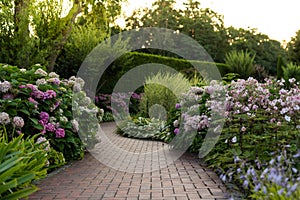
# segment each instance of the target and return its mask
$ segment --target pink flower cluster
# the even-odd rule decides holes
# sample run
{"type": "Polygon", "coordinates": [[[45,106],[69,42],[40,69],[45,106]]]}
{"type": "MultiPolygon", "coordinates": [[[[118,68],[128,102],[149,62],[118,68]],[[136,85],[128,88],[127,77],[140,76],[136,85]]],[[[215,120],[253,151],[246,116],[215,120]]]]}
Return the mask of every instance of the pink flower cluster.
{"type": "Polygon", "coordinates": [[[229,104],[227,116],[232,117],[237,114],[245,114],[250,117],[255,118],[258,112],[263,113],[264,116],[268,118],[270,123],[275,123],[280,126],[283,123],[287,123],[294,122],[294,124],[300,124],[300,91],[299,86],[292,78],[290,81],[291,86],[288,90],[285,85],[283,80],[276,81],[268,79],[265,83],[260,83],[256,80],[252,78],[247,79],[249,80],[239,80],[230,84],[230,90],[228,93],[228,99],[229,104]]]}
{"type": "MultiPolygon", "coordinates": [[[[250,77],[246,80],[240,79],[231,83],[231,84],[224,86],[213,81],[210,85],[203,88],[197,87],[192,87],[187,93],[183,94],[180,104],[176,105],[176,108],[183,107],[187,109],[182,110],[182,116],[185,132],[196,131],[200,131],[210,127],[211,116],[215,114],[225,117],[228,122],[238,115],[245,115],[253,119],[259,114],[264,116],[269,122],[279,126],[283,123],[286,123],[300,128],[300,94],[299,83],[296,83],[294,79],[289,79],[289,86],[288,90],[284,80],[275,81],[277,80],[266,79],[264,83],[260,83],[255,79],[250,77]],[[199,108],[203,102],[201,102],[205,96],[210,95],[205,101],[206,110],[199,111],[199,108]],[[223,95],[225,98],[221,98],[223,95]]],[[[241,125],[240,130],[245,133],[247,129],[247,125],[241,125]]]]}
{"type": "Polygon", "coordinates": [[[46,112],[41,112],[39,116],[40,119],[39,122],[43,127],[43,131],[40,133],[45,134],[46,132],[50,132],[55,133],[57,139],[58,138],[64,138],[65,136],[65,130],[59,127],[60,124],[58,123],[49,122],[49,114],[46,112]]]}
{"type": "Polygon", "coordinates": [[[31,98],[31,102],[35,103],[36,102],[32,100],[43,100],[41,101],[52,99],[56,97],[56,92],[53,90],[48,90],[44,92],[40,90],[39,90],[37,86],[32,84],[27,84],[25,85],[20,85],[19,87],[20,89],[27,88],[31,89],[32,91],[30,95],[32,99],[31,98]]]}

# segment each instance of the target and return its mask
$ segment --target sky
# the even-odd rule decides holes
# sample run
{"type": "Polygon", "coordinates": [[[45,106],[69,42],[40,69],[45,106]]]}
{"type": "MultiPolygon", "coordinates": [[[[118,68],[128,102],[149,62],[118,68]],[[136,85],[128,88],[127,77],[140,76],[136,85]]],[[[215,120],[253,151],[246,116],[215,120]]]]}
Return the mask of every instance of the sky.
{"type": "MultiPolygon", "coordinates": [[[[282,42],[286,41],[286,42],[290,41],[291,37],[295,37],[296,31],[300,30],[300,0],[246,0],[200,0],[201,4],[201,7],[207,7],[224,16],[224,23],[226,27],[231,26],[238,28],[257,28],[259,32],[266,34],[272,39],[282,42]]],[[[128,0],[128,5],[123,7],[125,14],[130,14],[135,8],[144,7],[151,7],[153,0],[128,0]]],[[[184,0],[179,0],[177,1],[181,2],[184,0]]]]}

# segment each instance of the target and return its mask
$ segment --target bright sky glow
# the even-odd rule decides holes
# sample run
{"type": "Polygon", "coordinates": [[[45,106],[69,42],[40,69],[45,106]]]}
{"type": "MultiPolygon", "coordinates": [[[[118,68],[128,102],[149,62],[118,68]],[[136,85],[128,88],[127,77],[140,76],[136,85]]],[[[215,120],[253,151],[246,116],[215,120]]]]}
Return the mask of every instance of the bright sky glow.
{"type": "MultiPolygon", "coordinates": [[[[257,28],[259,32],[266,34],[272,39],[277,40],[281,42],[286,41],[290,41],[291,37],[295,36],[296,31],[300,29],[300,0],[276,0],[272,1],[266,0],[246,0],[248,1],[240,0],[200,0],[201,4],[201,7],[208,7],[220,14],[224,16],[224,20],[225,26],[233,26],[237,28],[241,27],[242,28],[257,28]]],[[[123,9],[126,15],[130,15],[130,14],[135,8],[144,7],[150,7],[155,0],[128,0],[128,6],[124,5],[123,9]]],[[[177,0],[181,2],[185,0],[177,0]]]]}

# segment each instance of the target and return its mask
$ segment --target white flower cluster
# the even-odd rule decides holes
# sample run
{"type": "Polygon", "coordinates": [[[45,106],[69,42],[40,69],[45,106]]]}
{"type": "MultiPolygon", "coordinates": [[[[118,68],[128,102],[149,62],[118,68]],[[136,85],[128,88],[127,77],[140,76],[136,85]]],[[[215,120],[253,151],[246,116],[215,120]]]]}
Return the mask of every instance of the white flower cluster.
{"type": "Polygon", "coordinates": [[[22,128],[24,125],[24,121],[22,117],[16,116],[13,118],[13,123],[14,127],[18,128],[22,128]]]}
{"type": "Polygon", "coordinates": [[[10,82],[6,81],[1,82],[0,80],[0,92],[5,93],[10,90],[12,86],[11,86],[10,82]]]}
{"type": "Polygon", "coordinates": [[[67,117],[63,116],[60,117],[60,122],[67,123],[68,121],[67,117]]]}
{"type": "Polygon", "coordinates": [[[36,84],[37,86],[42,85],[48,84],[47,83],[47,82],[43,77],[42,79],[38,79],[36,82],[36,84]]]}
{"type": "Polygon", "coordinates": [[[10,119],[9,115],[5,112],[1,112],[0,115],[0,124],[4,124],[3,125],[10,123],[10,119]]]}
{"type": "Polygon", "coordinates": [[[49,74],[47,72],[40,68],[38,68],[35,72],[34,74],[37,74],[42,76],[46,76],[49,74]]]}
{"type": "Polygon", "coordinates": [[[45,152],[46,151],[50,151],[50,144],[48,140],[44,137],[39,137],[36,142],[36,144],[44,143],[43,144],[45,152]]]}
{"type": "Polygon", "coordinates": [[[72,126],[74,132],[79,132],[79,122],[78,124],[77,120],[73,119],[71,122],[72,126]]]}
{"type": "Polygon", "coordinates": [[[54,72],[50,72],[49,75],[50,78],[59,78],[59,75],[54,72]]]}

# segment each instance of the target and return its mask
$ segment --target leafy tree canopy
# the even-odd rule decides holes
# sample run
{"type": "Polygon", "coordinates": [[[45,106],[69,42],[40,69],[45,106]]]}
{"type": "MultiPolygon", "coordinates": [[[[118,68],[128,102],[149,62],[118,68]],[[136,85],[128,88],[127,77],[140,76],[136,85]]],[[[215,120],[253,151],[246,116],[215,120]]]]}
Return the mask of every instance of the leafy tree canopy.
{"type": "Polygon", "coordinates": [[[26,67],[36,63],[40,63],[47,66],[49,71],[53,70],[56,61],[63,48],[74,29],[74,25],[79,24],[84,25],[92,24],[103,32],[107,32],[109,21],[114,19],[120,13],[120,4],[121,0],[69,0],[70,10],[64,10],[65,1],[61,0],[0,0],[0,53],[0,62],[26,67]]]}

